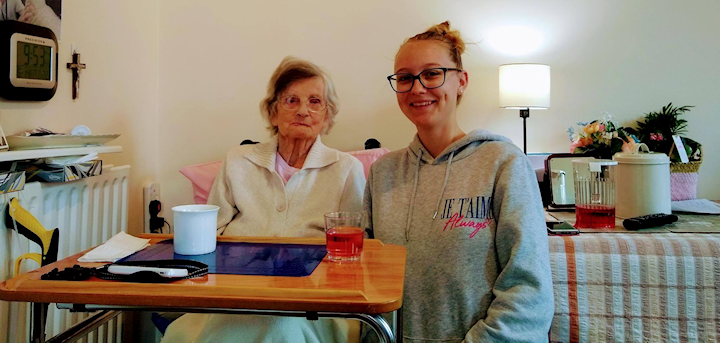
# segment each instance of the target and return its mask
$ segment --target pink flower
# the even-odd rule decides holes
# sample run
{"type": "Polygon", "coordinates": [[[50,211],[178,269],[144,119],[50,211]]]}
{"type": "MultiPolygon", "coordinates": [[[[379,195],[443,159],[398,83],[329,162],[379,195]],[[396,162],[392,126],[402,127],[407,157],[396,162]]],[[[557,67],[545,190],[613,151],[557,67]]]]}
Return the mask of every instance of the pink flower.
{"type": "Polygon", "coordinates": [[[575,150],[578,146],[579,148],[579,140],[575,140],[571,142],[570,151],[570,153],[574,153],[575,150]]]}
{"type": "Polygon", "coordinates": [[[575,140],[571,142],[570,152],[574,154],[575,149],[578,148],[584,147],[592,143],[592,138],[588,137],[583,137],[585,138],[580,138],[575,140]]]}
{"type": "Polygon", "coordinates": [[[650,140],[655,141],[663,141],[664,139],[663,135],[660,133],[651,133],[650,136],[650,140]]]}
{"type": "Polygon", "coordinates": [[[604,132],[605,130],[605,124],[603,123],[599,125],[598,133],[599,132],[604,132]]]}

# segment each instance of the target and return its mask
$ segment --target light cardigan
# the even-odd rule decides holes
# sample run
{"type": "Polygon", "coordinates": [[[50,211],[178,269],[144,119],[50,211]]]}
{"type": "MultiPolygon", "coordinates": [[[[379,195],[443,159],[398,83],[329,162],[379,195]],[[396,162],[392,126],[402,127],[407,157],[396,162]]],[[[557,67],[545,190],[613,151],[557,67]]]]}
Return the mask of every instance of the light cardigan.
{"type": "Polygon", "coordinates": [[[285,185],[275,167],[275,158],[277,151],[277,139],[262,144],[238,146],[229,150],[213,185],[207,203],[219,206],[218,219],[218,234],[244,236],[324,237],[324,213],[339,211],[361,211],[365,180],[362,163],[348,154],[325,146],[318,137],[308,153],[302,169],[292,176],[285,185]]]}

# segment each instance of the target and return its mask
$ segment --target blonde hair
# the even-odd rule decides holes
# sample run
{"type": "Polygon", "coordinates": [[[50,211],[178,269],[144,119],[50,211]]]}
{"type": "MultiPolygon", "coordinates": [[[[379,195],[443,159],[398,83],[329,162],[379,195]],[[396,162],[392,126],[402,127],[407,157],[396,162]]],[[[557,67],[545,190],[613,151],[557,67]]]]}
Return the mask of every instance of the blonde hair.
{"type": "Polygon", "coordinates": [[[278,97],[292,84],[299,81],[316,77],[320,77],[324,82],[324,98],[327,103],[327,113],[322,134],[328,133],[334,124],[335,117],[339,111],[339,100],[332,80],[328,74],[318,66],[308,61],[290,56],[286,56],[281,62],[272,75],[268,83],[266,97],[260,102],[260,110],[263,117],[269,124],[267,128],[273,135],[277,135],[278,131],[278,127],[272,124],[272,119],[277,116],[278,97]]]}
{"type": "MultiPolygon", "coordinates": [[[[432,26],[424,32],[407,39],[401,46],[399,50],[407,43],[415,41],[438,41],[446,44],[451,60],[456,63],[458,69],[463,69],[461,56],[465,50],[465,44],[458,30],[451,30],[449,21],[445,21],[445,22],[432,26]]],[[[459,104],[463,94],[459,94],[457,98],[459,104]]]]}

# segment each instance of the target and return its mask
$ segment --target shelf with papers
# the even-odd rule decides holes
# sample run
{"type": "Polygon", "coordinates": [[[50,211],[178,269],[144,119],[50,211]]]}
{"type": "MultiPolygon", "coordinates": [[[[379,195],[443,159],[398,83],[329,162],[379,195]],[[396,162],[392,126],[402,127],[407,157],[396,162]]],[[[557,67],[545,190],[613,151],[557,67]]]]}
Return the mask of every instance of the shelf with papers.
{"type": "Polygon", "coordinates": [[[0,152],[0,162],[14,161],[32,159],[37,159],[49,157],[71,156],[78,155],[84,155],[95,152],[99,154],[112,153],[119,153],[123,150],[121,146],[85,146],[87,147],[65,148],[50,148],[46,149],[24,150],[8,151],[0,152]]]}

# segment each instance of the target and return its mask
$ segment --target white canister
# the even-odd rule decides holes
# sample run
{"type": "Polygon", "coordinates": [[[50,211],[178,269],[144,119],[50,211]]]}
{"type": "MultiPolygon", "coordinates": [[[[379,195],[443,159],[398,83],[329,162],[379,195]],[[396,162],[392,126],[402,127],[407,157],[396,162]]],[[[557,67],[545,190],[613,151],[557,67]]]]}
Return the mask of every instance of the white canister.
{"type": "Polygon", "coordinates": [[[671,214],[670,177],[669,157],[663,153],[638,152],[643,146],[647,152],[647,147],[640,143],[633,153],[617,153],[612,158],[618,162],[616,173],[616,216],[620,218],[628,218],[659,213],[671,214]]]}
{"type": "Polygon", "coordinates": [[[174,231],[173,244],[175,253],[183,255],[198,255],[211,253],[215,251],[217,239],[217,216],[219,207],[214,205],[184,205],[171,208],[174,214],[174,231]]]}

